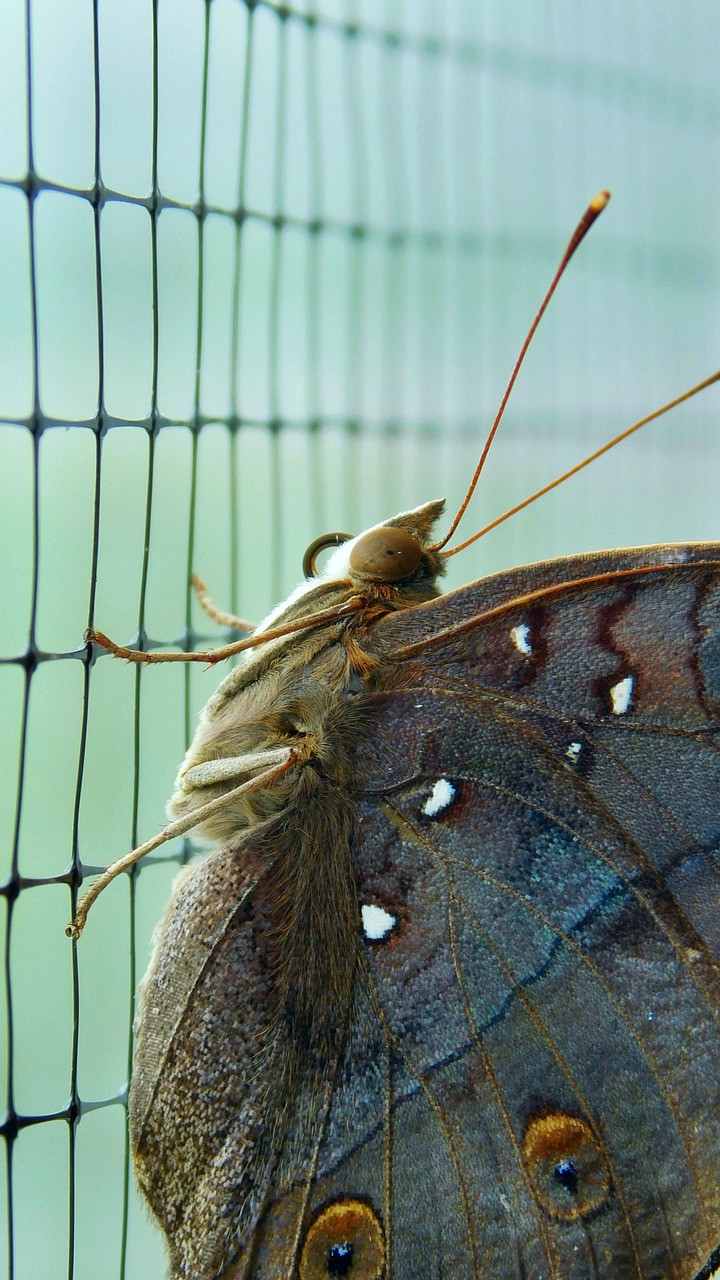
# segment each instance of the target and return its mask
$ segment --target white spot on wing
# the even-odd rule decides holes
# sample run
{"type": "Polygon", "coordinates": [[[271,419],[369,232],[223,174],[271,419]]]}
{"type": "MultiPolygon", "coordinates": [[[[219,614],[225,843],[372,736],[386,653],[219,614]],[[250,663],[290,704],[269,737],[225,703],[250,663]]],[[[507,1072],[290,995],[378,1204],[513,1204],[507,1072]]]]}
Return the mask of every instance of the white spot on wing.
{"type": "Polygon", "coordinates": [[[397,917],[388,912],[380,906],[373,904],[364,904],[361,908],[362,923],[365,936],[369,941],[380,941],[387,937],[397,924],[397,917]]]}
{"type": "Polygon", "coordinates": [[[436,817],[450,806],[455,796],[456,790],[452,783],[447,778],[440,778],[435,782],[432,792],[424,804],[422,812],[429,817],[436,817]]]}
{"type": "Polygon", "coordinates": [[[567,757],[574,765],[578,760],[582,751],[582,743],[577,741],[572,741],[568,746],[565,753],[567,757]]]}
{"type": "Polygon", "coordinates": [[[610,694],[612,705],[612,712],[616,715],[623,715],[629,710],[634,682],[634,677],[630,675],[621,680],[610,689],[610,694]]]}
{"type": "Polygon", "coordinates": [[[510,635],[512,641],[519,652],[528,655],[532,653],[532,647],[530,641],[530,627],[526,624],[520,624],[511,628],[510,635]]]}

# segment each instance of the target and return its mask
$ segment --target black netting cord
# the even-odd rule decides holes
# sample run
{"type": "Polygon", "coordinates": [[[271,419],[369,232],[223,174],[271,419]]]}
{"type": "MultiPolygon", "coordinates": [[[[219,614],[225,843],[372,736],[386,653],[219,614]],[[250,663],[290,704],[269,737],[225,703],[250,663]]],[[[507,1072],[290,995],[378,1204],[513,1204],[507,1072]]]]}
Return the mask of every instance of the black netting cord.
{"type": "MultiPolygon", "coordinates": [[[[72,956],[73,1029],[70,1096],[64,1108],[50,1114],[20,1114],[15,1106],[13,993],[11,983],[11,946],[14,906],[24,889],[51,884],[67,884],[74,902],[82,880],[100,869],[80,863],[78,829],[88,731],[90,681],[94,659],[89,645],[61,653],[41,651],[36,641],[39,528],[39,451],[42,434],[61,427],[91,431],[96,439],[89,626],[93,621],[99,546],[103,444],[109,430],[132,427],[148,436],[144,546],[135,645],[193,648],[200,637],[193,629],[189,589],[183,633],[174,637],[150,638],[144,629],[157,436],[166,426],[186,426],[192,435],[192,471],[185,554],[189,581],[195,543],[198,441],[204,426],[222,421],[231,435],[231,609],[238,611],[238,471],[242,428],[262,427],[271,437],[273,595],[279,594],[278,568],[282,543],[282,432],[295,429],[310,433],[312,500],[320,530],[325,526],[322,474],[323,432],[342,430],[347,452],[347,508],[355,503],[359,439],[364,426],[364,367],[366,341],[362,291],[368,251],[379,246],[385,256],[384,326],[388,333],[401,331],[408,320],[408,263],[411,252],[544,258],[557,247],[539,237],[522,239],[410,227],[406,224],[407,140],[402,131],[401,58],[410,53],[435,66],[463,64],[576,88],[577,65],[569,60],[536,58],[529,51],[508,51],[296,12],[291,5],[262,0],[236,0],[247,9],[247,39],[243,65],[240,137],[227,139],[239,156],[237,196],[230,208],[206,200],[205,165],[212,0],[199,0],[205,11],[200,164],[197,200],[185,203],[163,194],[158,185],[158,3],[152,0],[153,64],[152,181],[149,195],[135,196],[106,186],[101,171],[99,0],[93,8],[95,124],[94,184],[87,189],[47,181],[36,169],[33,147],[33,70],[30,0],[25,1],[28,149],[27,173],[20,179],[0,178],[0,185],[22,192],[27,204],[33,359],[33,404],[27,418],[0,417],[0,424],[26,429],[33,440],[33,584],[28,639],[23,653],[0,660],[24,672],[17,796],[9,874],[0,889],[7,902],[4,961],[9,1069],[5,1113],[0,1130],[5,1141],[8,1189],[8,1277],[15,1280],[13,1157],[15,1140],[24,1127],[60,1123],[68,1129],[70,1221],[67,1276],[75,1274],[75,1146],[77,1125],[89,1110],[127,1104],[127,1088],[112,1097],[84,1101],[78,1091],[78,1051],[81,1005],[77,958],[72,956]],[[47,190],[84,200],[93,210],[99,376],[97,413],[85,420],[45,416],[40,400],[35,219],[37,197],[47,190]],[[20,824],[25,787],[30,697],[33,676],[42,662],[81,662],[84,670],[83,707],[69,865],[60,875],[33,880],[22,875],[19,860],[20,824]],[[130,422],[107,413],[103,392],[103,285],[100,229],[104,208],[115,201],[147,210],[151,229],[153,374],[148,416],[130,422]],[[196,375],[192,413],[188,419],[167,418],[158,409],[158,218],[167,209],[183,210],[195,217],[198,242],[196,318],[196,375]],[[203,414],[200,390],[203,344],[204,235],[210,214],[230,221],[234,229],[230,414],[224,419],[203,414]],[[268,420],[245,415],[239,396],[243,267],[248,226],[267,225],[271,234],[271,268],[267,315],[270,351],[268,420]],[[268,212],[246,205],[248,131],[252,98],[255,17],[264,8],[280,24],[273,206],[268,212]],[[323,29],[341,38],[344,59],[345,137],[352,158],[353,218],[346,221],[326,216],[323,197],[333,178],[323,156],[317,32],[323,29]],[[280,312],[286,237],[289,230],[302,233],[307,246],[306,315],[307,415],[290,418],[281,415],[280,312]],[[322,241],[331,236],[348,247],[349,283],[346,311],[346,416],[322,415],[322,241]],[[305,217],[287,213],[285,171],[288,101],[285,68],[290,23],[304,28],[309,210],[305,217]],[[382,141],[390,215],[386,226],[372,221],[368,211],[367,121],[363,119],[360,52],[369,45],[382,54],[384,70],[381,86],[388,129],[382,141]]],[[[640,101],[649,114],[660,114],[666,106],[660,87],[646,77],[602,68],[603,77],[584,69],[584,91],[640,101]]],[[[137,979],[135,956],[135,895],[138,867],[131,876],[131,967],[127,998],[127,1076],[131,1065],[133,1000],[137,979]]],[[[136,841],[139,794],[141,669],[135,668],[133,837],[136,841]]],[[[642,268],[660,276],[668,270],[703,273],[706,261],[688,250],[684,260],[668,263],[660,250],[642,268]]],[[[701,92],[677,85],[673,109],[699,116],[715,107],[701,92]]],[[[117,1274],[125,1280],[130,1162],[127,1140],[124,1153],[123,1243],[117,1274]]],[[[402,409],[372,430],[392,441],[405,426],[402,409]]],[[[185,667],[185,736],[191,738],[190,671],[185,667]]],[[[385,373],[389,402],[397,404],[397,369],[388,365],[385,373]]],[[[631,273],[638,269],[632,245],[616,247],[631,273]]],[[[376,484],[392,483],[385,466],[376,484]]],[[[421,427],[425,436],[440,429],[429,422],[421,427]]]]}

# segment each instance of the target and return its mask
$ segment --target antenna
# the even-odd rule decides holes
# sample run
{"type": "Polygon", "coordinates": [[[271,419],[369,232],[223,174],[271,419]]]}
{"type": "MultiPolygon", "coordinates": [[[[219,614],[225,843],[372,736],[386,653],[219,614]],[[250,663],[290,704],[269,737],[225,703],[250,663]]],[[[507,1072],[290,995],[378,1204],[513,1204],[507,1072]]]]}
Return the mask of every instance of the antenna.
{"type": "Polygon", "coordinates": [[[598,193],[589,204],[572,235],[555,274],[531,325],[517,359],[498,410],[467,492],[449,529],[441,541],[435,544],[432,549],[438,551],[446,545],[456,530],[465,512],[474,492],[518,375],[528,349],[544,313],[560,281],[571,258],[593,224],[611,198],[611,194],[607,189],[598,193]]]}
{"type": "Polygon", "coordinates": [[[469,538],[444,554],[449,557],[466,548],[503,522],[570,478],[584,468],[627,438],[642,427],[691,398],[714,383],[720,381],[720,369],[687,391],[641,419],[575,465],[569,470],[505,512],[469,538]]]}

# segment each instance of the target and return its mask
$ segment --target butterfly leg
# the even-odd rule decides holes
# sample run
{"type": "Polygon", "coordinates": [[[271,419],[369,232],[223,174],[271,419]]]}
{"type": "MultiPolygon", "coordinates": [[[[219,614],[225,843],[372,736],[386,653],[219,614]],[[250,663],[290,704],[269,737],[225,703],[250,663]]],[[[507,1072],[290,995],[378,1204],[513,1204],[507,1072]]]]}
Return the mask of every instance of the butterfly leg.
{"type": "Polygon", "coordinates": [[[250,647],[246,639],[237,641],[213,650],[194,652],[177,651],[159,652],[131,649],[117,644],[102,632],[89,627],[84,634],[86,642],[96,644],[116,657],[122,658],[129,662],[141,664],[151,664],[173,662],[200,662],[211,665],[224,660],[250,647]]]}
{"type": "Polygon", "coordinates": [[[358,595],[349,597],[343,604],[303,617],[212,650],[193,652],[178,651],[160,652],[132,649],[117,644],[101,631],[89,627],[84,634],[86,642],[96,644],[116,657],[122,658],[129,662],[147,664],[174,662],[198,662],[213,665],[246,650],[276,638],[343,620],[349,615],[366,610],[368,598],[358,595]]]}
{"type": "MultiPolygon", "coordinates": [[[[128,869],[147,854],[167,841],[181,835],[204,822],[219,810],[244,794],[267,785],[293,767],[302,756],[294,749],[289,747],[256,754],[253,758],[257,764],[259,757],[266,756],[273,757],[275,762],[254,777],[170,823],[159,833],[110,865],[85,894],[78,905],[74,919],[66,929],[67,936],[75,940],[79,938],[83,930],[90,907],[99,895],[119,874],[128,869]]],[[[237,771],[237,757],[235,761],[237,771]]]]}
{"type": "Polygon", "coordinates": [[[191,578],[192,585],[199,603],[209,617],[221,626],[230,627],[245,631],[254,631],[256,624],[240,619],[234,615],[219,608],[214,603],[208,594],[205,581],[194,573],[191,578]]]}

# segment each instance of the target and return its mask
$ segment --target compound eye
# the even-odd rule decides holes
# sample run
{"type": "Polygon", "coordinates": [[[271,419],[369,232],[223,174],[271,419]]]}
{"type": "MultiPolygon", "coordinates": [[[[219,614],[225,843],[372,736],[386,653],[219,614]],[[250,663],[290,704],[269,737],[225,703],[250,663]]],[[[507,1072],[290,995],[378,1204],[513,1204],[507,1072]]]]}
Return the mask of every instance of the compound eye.
{"type": "Polygon", "coordinates": [[[370,531],[359,538],[350,555],[350,566],[352,570],[381,581],[391,582],[410,577],[419,565],[422,557],[422,549],[417,540],[404,529],[393,527],[384,527],[370,531]]]}

